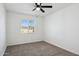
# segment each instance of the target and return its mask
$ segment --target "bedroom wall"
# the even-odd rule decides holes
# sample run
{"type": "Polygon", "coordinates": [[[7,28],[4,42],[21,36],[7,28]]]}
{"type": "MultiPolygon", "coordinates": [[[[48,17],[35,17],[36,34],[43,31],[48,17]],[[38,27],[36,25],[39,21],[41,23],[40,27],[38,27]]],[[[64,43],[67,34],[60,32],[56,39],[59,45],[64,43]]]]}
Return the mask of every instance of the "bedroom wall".
{"type": "Polygon", "coordinates": [[[72,52],[78,54],[79,56],[79,4],[74,4],[72,5],[67,7],[54,13],[50,15],[47,15],[45,18],[45,25],[44,23],[45,27],[45,41],[49,43],[53,44],[60,47],[72,52]]]}
{"type": "Polygon", "coordinates": [[[0,3],[0,56],[4,54],[6,47],[6,25],[4,24],[6,24],[5,20],[6,22],[6,12],[3,4],[0,3]]]}
{"type": "Polygon", "coordinates": [[[42,35],[43,36],[42,32],[43,34],[43,26],[42,28],[43,21],[43,17],[39,16],[34,16],[26,14],[24,14],[13,12],[8,11],[7,14],[7,35],[8,45],[12,45],[21,44],[33,42],[42,41],[43,39],[42,35]],[[21,21],[24,19],[30,18],[28,17],[34,18],[35,22],[34,31],[33,33],[27,33],[29,34],[25,33],[22,33],[20,30],[21,21]]]}

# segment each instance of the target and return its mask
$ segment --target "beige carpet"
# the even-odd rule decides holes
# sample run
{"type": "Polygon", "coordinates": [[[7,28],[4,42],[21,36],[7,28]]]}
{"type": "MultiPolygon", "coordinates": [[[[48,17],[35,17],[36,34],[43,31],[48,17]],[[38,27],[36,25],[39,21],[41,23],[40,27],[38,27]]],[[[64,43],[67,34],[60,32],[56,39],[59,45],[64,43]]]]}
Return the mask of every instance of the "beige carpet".
{"type": "Polygon", "coordinates": [[[30,43],[29,43],[17,45],[12,46],[8,46],[5,52],[4,56],[77,56],[77,55],[62,49],[53,45],[47,43],[43,41],[40,42],[30,43]]]}

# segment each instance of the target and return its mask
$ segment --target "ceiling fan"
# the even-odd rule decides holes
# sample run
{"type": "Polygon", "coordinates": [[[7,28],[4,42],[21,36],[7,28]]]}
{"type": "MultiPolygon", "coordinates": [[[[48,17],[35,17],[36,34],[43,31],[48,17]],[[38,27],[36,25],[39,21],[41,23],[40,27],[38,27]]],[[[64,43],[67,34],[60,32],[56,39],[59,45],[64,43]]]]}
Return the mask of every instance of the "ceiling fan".
{"type": "Polygon", "coordinates": [[[52,6],[42,6],[42,3],[35,3],[35,8],[31,11],[39,10],[44,13],[46,11],[41,8],[52,8],[52,6]]]}

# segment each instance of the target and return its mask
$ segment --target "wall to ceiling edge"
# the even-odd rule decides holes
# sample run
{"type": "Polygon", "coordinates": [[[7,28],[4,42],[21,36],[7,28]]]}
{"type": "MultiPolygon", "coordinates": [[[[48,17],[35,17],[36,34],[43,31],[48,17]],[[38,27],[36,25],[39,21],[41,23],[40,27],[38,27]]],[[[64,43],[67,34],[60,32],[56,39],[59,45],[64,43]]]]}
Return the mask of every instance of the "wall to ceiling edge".
{"type": "Polygon", "coordinates": [[[46,42],[53,44],[67,50],[74,53],[79,55],[79,4],[74,4],[70,6],[58,11],[53,14],[49,15],[46,16],[44,22],[45,20],[44,24],[44,28],[45,32],[44,31],[45,37],[46,38],[44,38],[46,42]]]}

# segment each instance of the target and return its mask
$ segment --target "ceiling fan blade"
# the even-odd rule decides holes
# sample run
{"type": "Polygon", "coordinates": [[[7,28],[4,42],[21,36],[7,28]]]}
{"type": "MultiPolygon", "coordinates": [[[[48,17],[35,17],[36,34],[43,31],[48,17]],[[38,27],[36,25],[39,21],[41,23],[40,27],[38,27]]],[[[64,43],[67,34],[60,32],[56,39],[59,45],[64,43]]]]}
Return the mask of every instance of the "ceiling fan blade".
{"type": "Polygon", "coordinates": [[[35,8],[31,11],[35,11],[37,9],[35,8]]]}
{"type": "Polygon", "coordinates": [[[43,8],[52,8],[52,6],[40,6],[43,8]]]}
{"type": "Polygon", "coordinates": [[[39,4],[35,3],[36,6],[39,4]]]}
{"type": "Polygon", "coordinates": [[[44,14],[45,11],[44,10],[40,8],[40,9],[44,14]]]}

